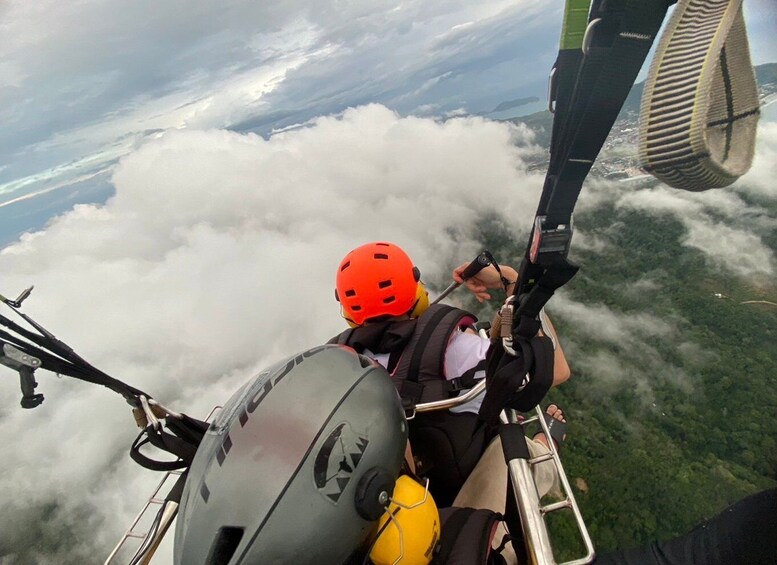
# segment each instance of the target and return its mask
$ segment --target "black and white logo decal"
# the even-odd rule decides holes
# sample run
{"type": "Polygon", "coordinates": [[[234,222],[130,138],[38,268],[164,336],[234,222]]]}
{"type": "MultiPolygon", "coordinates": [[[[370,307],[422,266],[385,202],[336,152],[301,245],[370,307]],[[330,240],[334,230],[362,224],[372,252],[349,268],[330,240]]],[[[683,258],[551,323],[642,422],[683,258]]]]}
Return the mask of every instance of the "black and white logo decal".
{"type": "Polygon", "coordinates": [[[316,457],[314,464],[314,481],[316,486],[325,497],[336,504],[349,482],[369,443],[368,438],[364,435],[356,433],[348,423],[341,423],[330,432],[316,457]]]}

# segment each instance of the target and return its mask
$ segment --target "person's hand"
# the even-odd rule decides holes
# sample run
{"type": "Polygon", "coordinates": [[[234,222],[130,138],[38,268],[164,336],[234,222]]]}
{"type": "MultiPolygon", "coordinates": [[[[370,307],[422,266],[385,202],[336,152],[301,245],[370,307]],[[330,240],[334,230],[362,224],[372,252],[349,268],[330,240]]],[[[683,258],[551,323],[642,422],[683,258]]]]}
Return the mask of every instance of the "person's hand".
{"type": "MultiPolygon", "coordinates": [[[[469,264],[465,263],[454,269],[452,274],[454,281],[464,285],[473,293],[479,302],[490,299],[492,295],[487,291],[490,289],[503,289],[503,284],[499,273],[493,265],[490,265],[481,270],[478,274],[466,280],[462,279],[461,274],[469,264]]],[[[512,283],[516,282],[519,274],[511,267],[504,265],[499,265],[503,276],[512,283]]],[[[514,289],[512,284],[507,287],[508,293],[514,289]]]]}

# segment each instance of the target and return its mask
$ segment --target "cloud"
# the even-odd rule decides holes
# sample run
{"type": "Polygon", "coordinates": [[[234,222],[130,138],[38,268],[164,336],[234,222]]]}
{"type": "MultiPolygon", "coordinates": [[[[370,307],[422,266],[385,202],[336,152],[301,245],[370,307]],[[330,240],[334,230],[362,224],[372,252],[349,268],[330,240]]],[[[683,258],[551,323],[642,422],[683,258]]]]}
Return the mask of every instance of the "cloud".
{"type": "Polygon", "coordinates": [[[564,318],[578,325],[582,328],[587,327],[597,328],[595,334],[588,336],[592,339],[610,344],[625,352],[645,343],[657,338],[670,339],[676,335],[677,329],[669,322],[645,312],[633,313],[618,313],[601,304],[585,304],[572,301],[563,291],[554,299],[554,303],[563,313],[564,318]]]}
{"type": "MultiPolygon", "coordinates": [[[[612,206],[621,211],[638,211],[660,217],[672,216],[682,224],[685,230],[681,244],[700,250],[711,265],[743,277],[758,276],[771,277],[777,270],[777,260],[767,240],[777,228],[777,220],[774,216],[770,203],[777,195],[770,180],[776,173],[774,163],[777,158],[777,129],[774,123],[766,123],[760,127],[756,149],[756,157],[752,169],[731,187],[698,193],[674,189],[662,184],[635,188],[631,184],[595,179],[587,180],[576,210],[577,215],[593,213],[605,206],[612,206]]],[[[606,233],[589,233],[581,229],[575,242],[580,244],[579,249],[594,251],[605,248],[608,242],[606,233]]],[[[628,231],[628,224],[620,228],[628,231]]]]}
{"type": "Polygon", "coordinates": [[[686,230],[682,244],[700,250],[711,264],[744,277],[752,275],[772,275],[775,271],[775,258],[773,252],[762,238],[777,226],[777,222],[766,209],[746,202],[735,192],[728,190],[693,193],[671,189],[662,184],[656,187],[622,194],[616,199],[616,207],[637,210],[660,216],[671,214],[683,224],[686,230]]]}
{"type": "MultiPolygon", "coordinates": [[[[421,269],[425,280],[446,284],[451,267],[478,253],[478,222],[487,215],[526,231],[539,193],[542,177],[525,172],[515,140],[531,140],[528,131],[476,118],[441,121],[404,117],[376,104],[315,120],[312,126],[275,135],[269,139],[221,130],[169,132],[122,159],[113,178],[117,194],[103,206],[81,205],[0,252],[3,294],[13,294],[32,283],[37,286],[24,309],[102,370],[153,394],[159,401],[199,418],[270,362],[328,339],[344,327],[333,298],[334,266],[345,253],[366,240],[385,239],[404,245],[421,269]]],[[[125,402],[104,389],[47,374],[37,376],[47,401],[36,410],[22,411],[13,399],[18,395],[15,375],[4,369],[2,383],[6,401],[0,409],[0,422],[7,454],[0,463],[0,499],[6,511],[0,519],[0,549],[19,552],[16,562],[84,562],[106,554],[159,477],[136,466],[125,454],[136,432],[125,402]],[[49,531],[39,555],[25,553],[25,531],[35,531],[44,516],[49,531]]]]}
{"type": "Polygon", "coordinates": [[[777,190],[775,190],[775,178],[777,178],[777,121],[762,122],[758,128],[756,150],[751,170],[736,183],[738,190],[762,198],[773,201],[777,199],[777,190]]]}
{"type": "MultiPolygon", "coordinates": [[[[559,337],[573,368],[573,375],[585,379],[585,386],[581,393],[592,398],[606,397],[626,385],[634,388],[639,399],[646,406],[654,401],[654,385],[668,385],[688,395],[696,390],[696,379],[683,370],[676,359],[667,359],[663,351],[676,350],[682,353],[682,365],[699,367],[715,359],[694,343],[683,339],[683,330],[689,322],[677,316],[659,317],[647,311],[620,311],[599,303],[582,303],[572,300],[566,290],[555,295],[549,307],[552,314],[562,320],[570,330],[559,337]],[[655,371],[648,371],[645,367],[656,367],[655,371]]],[[[619,286],[617,291],[626,296],[642,293],[657,294],[661,288],[660,284],[647,277],[630,284],[619,286]]]]}

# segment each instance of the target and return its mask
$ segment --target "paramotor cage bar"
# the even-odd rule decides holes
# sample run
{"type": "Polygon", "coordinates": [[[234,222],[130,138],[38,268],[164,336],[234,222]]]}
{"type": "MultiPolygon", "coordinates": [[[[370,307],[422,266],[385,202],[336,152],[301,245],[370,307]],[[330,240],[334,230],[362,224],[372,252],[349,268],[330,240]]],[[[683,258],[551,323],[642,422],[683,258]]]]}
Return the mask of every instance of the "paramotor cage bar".
{"type": "MultiPolygon", "coordinates": [[[[573,493],[554,443],[550,440],[549,445],[550,453],[531,458],[514,457],[508,461],[509,475],[515,495],[515,499],[520,517],[527,553],[536,565],[556,565],[550,537],[544,517],[550,513],[565,509],[571,510],[586,551],[585,556],[565,562],[559,565],[584,565],[592,562],[596,556],[592,541],[573,493]],[[564,498],[558,502],[542,505],[532,473],[532,467],[546,461],[552,461],[558,475],[564,498]]],[[[536,415],[522,421],[518,420],[516,412],[510,409],[503,411],[500,418],[503,424],[523,427],[535,421],[539,422],[546,437],[552,437],[540,407],[535,407],[536,415]]]]}
{"type": "Polygon", "coordinates": [[[142,540],[131,562],[145,565],[149,563],[155,552],[176,516],[179,504],[166,501],[166,496],[160,496],[160,492],[164,486],[175,482],[184,471],[176,470],[166,472],[164,476],[133,521],[123,536],[106,559],[104,565],[110,565],[130,539],[137,539],[142,540]],[[149,515],[153,508],[158,508],[159,518],[153,522],[147,531],[141,533],[136,529],[144,518],[149,515]]]}
{"type": "MultiPolygon", "coordinates": [[[[106,559],[103,565],[110,565],[130,539],[140,539],[140,543],[129,563],[133,565],[146,565],[150,563],[153,556],[177,516],[179,504],[169,499],[171,493],[178,483],[177,479],[183,474],[184,470],[167,471],[140,511],[136,516],[127,530],[106,559]],[[141,532],[137,529],[156,508],[158,513],[145,532],[141,532]],[[166,493],[161,495],[164,488],[166,493]]],[[[216,412],[223,407],[217,404],[210,412],[205,421],[211,422],[216,412]]]]}
{"type": "MultiPolygon", "coordinates": [[[[539,565],[556,565],[549,533],[544,517],[550,513],[569,508],[573,514],[586,554],[579,558],[564,562],[559,565],[584,565],[592,562],[595,556],[595,552],[592,541],[575,498],[553,441],[549,443],[550,453],[532,458],[515,457],[508,460],[509,477],[513,487],[527,551],[532,563],[539,565]],[[546,461],[552,461],[559,478],[559,482],[564,496],[563,500],[542,506],[532,472],[532,467],[546,461]]],[[[474,386],[468,393],[454,398],[416,405],[416,413],[448,409],[466,403],[484,391],[486,383],[484,378],[474,386]]],[[[535,421],[539,422],[546,437],[552,437],[540,407],[535,407],[536,415],[519,422],[516,411],[509,409],[504,410],[500,417],[503,424],[525,426],[535,421]]]]}

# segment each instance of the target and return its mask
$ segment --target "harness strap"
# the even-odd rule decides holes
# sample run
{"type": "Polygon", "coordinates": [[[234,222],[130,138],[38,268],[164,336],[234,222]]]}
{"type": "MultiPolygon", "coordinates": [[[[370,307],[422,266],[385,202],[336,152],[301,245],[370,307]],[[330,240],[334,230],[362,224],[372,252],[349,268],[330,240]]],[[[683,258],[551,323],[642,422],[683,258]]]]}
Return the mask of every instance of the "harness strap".
{"type": "Polygon", "coordinates": [[[532,339],[539,327],[536,317],[555,291],[576,275],[578,267],[567,259],[572,233],[572,214],[584,182],[609,133],[659,30],[671,0],[594,0],[588,14],[588,22],[581,39],[584,3],[570,0],[567,5],[559,54],[552,76],[550,94],[555,113],[550,151],[550,162],[536,214],[534,226],[519,271],[519,282],[516,293],[521,299],[512,305],[512,340],[532,339]]]}
{"type": "Polygon", "coordinates": [[[414,337],[410,344],[412,354],[407,364],[400,362],[398,370],[402,370],[406,367],[405,379],[418,383],[422,368],[426,365],[439,376],[444,377],[445,371],[444,366],[445,352],[448,341],[451,335],[450,326],[458,327],[459,320],[464,317],[462,311],[448,305],[434,305],[435,311],[429,313],[427,318],[419,322],[422,326],[419,330],[418,337],[414,337]]]}
{"type": "Polygon", "coordinates": [[[557,174],[551,178],[549,195],[544,194],[536,216],[547,216],[546,227],[551,229],[569,222],[583,182],[607,137],[630,90],[663,20],[670,0],[595,0],[591,7],[588,26],[582,48],[583,56],[565,118],[560,125],[560,131],[551,148],[551,157],[560,163],[557,174]]]}
{"type": "Polygon", "coordinates": [[[512,347],[516,347],[515,355],[509,354],[497,342],[493,343],[488,354],[488,367],[486,373],[487,384],[486,391],[479,413],[480,418],[489,424],[497,424],[500,413],[506,406],[524,412],[535,408],[545,396],[552,385],[554,372],[554,352],[552,340],[546,336],[536,336],[530,339],[518,338],[512,347]]]}
{"type": "Polygon", "coordinates": [[[444,381],[447,385],[449,395],[453,395],[462,390],[466,390],[474,387],[477,383],[479,379],[475,379],[475,373],[486,370],[487,362],[485,359],[480,361],[473,367],[469,369],[456,378],[444,381]]]}
{"type": "Polygon", "coordinates": [[[742,0],[679,0],[660,42],[645,84],[639,124],[639,155],[643,168],[662,181],[676,188],[694,191],[700,191],[729,185],[749,169],[753,159],[759,110],[758,89],[749,54],[749,48],[742,10],[742,0]]]}
{"type": "Polygon", "coordinates": [[[170,434],[163,432],[151,432],[147,433],[145,430],[140,433],[131,446],[130,451],[130,457],[141,466],[154,471],[171,471],[187,467],[188,463],[182,457],[191,455],[193,459],[193,453],[188,450],[185,443],[181,440],[170,434]],[[149,443],[162,450],[177,456],[179,459],[175,461],[158,461],[144,455],[140,452],[140,448],[149,443]]]}
{"type": "Polygon", "coordinates": [[[483,360],[457,378],[446,380],[442,378],[420,382],[415,382],[408,379],[401,381],[400,388],[400,393],[406,409],[412,411],[416,404],[422,402],[445,399],[457,395],[460,391],[470,389],[476,385],[479,380],[475,378],[475,374],[480,371],[485,371],[487,367],[487,361],[483,360]]]}
{"type": "Polygon", "coordinates": [[[170,471],[189,467],[192,462],[197,449],[208,427],[207,423],[192,418],[182,414],[180,419],[174,418],[167,418],[167,429],[173,433],[147,428],[141,432],[130,447],[130,457],[137,463],[146,468],[157,471],[170,471]],[[147,444],[150,444],[177,457],[177,461],[160,461],[149,458],[140,452],[140,448],[147,444]]]}
{"type": "Polygon", "coordinates": [[[483,368],[481,364],[456,379],[445,380],[445,355],[450,339],[461,327],[475,322],[476,318],[463,310],[444,304],[433,304],[417,320],[416,330],[391,374],[399,384],[400,395],[412,405],[424,402],[446,399],[463,388],[470,388],[475,385],[474,373],[483,368]]]}

